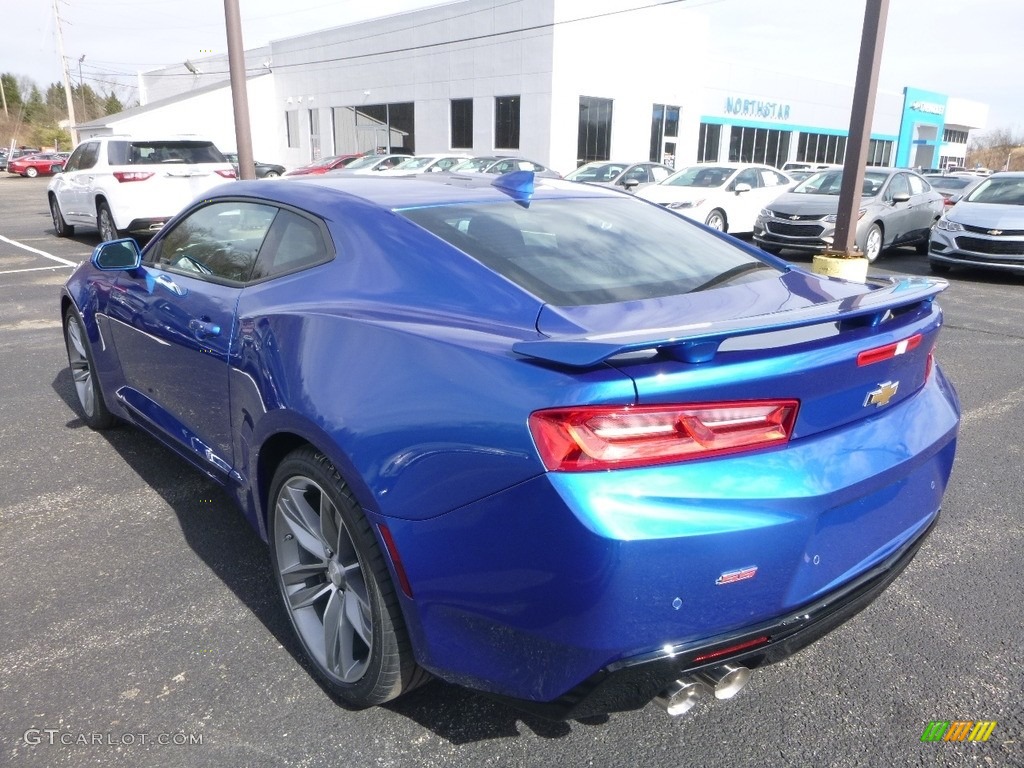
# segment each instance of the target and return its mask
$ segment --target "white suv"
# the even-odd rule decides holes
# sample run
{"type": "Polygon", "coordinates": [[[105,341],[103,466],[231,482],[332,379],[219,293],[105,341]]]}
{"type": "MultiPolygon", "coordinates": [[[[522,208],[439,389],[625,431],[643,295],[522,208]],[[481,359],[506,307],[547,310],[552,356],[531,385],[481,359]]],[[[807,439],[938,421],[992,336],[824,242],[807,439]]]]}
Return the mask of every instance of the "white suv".
{"type": "Polygon", "coordinates": [[[153,234],[190,201],[226,180],[237,178],[234,168],[212,142],[193,138],[145,139],[122,136],[103,136],[86,140],[76,148],[59,174],[48,185],[48,200],[55,231],[58,237],[72,236],[76,225],[95,227],[104,241],[127,235],[153,234]]]}

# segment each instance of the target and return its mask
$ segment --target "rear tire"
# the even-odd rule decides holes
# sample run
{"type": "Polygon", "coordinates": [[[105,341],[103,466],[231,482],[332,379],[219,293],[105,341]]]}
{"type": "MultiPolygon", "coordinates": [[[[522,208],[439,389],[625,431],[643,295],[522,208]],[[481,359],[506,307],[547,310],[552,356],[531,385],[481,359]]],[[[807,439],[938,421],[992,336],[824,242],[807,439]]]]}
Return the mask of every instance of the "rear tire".
{"type": "Polygon", "coordinates": [[[274,171],[269,171],[265,174],[264,178],[275,178],[279,176],[280,175],[278,172],[274,171]]]}
{"type": "Polygon", "coordinates": [[[99,232],[101,241],[119,240],[120,235],[117,229],[108,204],[104,201],[100,201],[97,206],[97,228],[99,232]]]}
{"type": "Polygon", "coordinates": [[[318,677],[332,692],[352,707],[363,708],[387,702],[430,679],[429,674],[416,665],[398,599],[386,562],[369,523],[338,471],[324,455],[308,446],[290,453],[278,467],[271,486],[268,523],[271,558],[281,598],[293,628],[318,677]]]}
{"type": "Polygon", "coordinates": [[[38,175],[38,171],[35,167],[29,166],[26,170],[26,176],[30,178],[36,178],[38,175]]]}

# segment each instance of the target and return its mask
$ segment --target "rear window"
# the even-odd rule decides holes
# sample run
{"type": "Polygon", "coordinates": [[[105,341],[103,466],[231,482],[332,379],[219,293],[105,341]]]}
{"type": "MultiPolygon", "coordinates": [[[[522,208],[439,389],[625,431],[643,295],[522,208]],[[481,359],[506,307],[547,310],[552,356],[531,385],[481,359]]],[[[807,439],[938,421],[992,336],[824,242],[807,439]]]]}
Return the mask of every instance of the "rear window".
{"type": "Polygon", "coordinates": [[[195,164],[206,163],[227,163],[225,156],[210,141],[192,141],[174,140],[172,141],[111,141],[108,145],[108,164],[113,165],[195,164]]]}
{"type": "Polygon", "coordinates": [[[619,302],[682,294],[732,283],[776,276],[775,268],[666,209],[626,198],[533,200],[527,209],[511,203],[440,206],[400,210],[401,214],[547,302],[561,307],[619,302]]]}

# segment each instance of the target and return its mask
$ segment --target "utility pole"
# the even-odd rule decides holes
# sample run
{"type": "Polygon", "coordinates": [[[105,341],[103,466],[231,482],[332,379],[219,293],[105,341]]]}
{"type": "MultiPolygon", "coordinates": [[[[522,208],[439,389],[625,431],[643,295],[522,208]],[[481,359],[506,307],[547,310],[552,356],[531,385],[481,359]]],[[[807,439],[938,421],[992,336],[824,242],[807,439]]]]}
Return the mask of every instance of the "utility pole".
{"type": "Polygon", "coordinates": [[[889,0],[866,0],[864,23],[854,92],[849,135],[840,191],[837,220],[832,250],[840,255],[853,255],[858,217],[862,196],[862,188],[870,138],[870,130],[873,116],[889,0]]]}
{"type": "Polygon", "coordinates": [[[235,125],[236,147],[238,157],[239,179],[255,179],[255,168],[252,149],[250,120],[248,106],[244,54],[238,0],[224,0],[230,78],[235,125]]]}
{"type": "Polygon", "coordinates": [[[82,63],[86,54],[82,54],[78,60],[79,80],[80,96],[82,111],[82,116],[83,120],[88,120],[87,115],[84,87],[84,82],[82,74],[82,63]]]}
{"type": "Polygon", "coordinates": [[[55,17],[58,43],[64,87],[68,111],[69,129],[73,149],[78,145],[78,133],[68,69],[64,51],[61,20],[58,9],[57,0],[53,0],[53,8],[55,17]]]}
{"type": "Polygon", "coordinates": [[[2,99],[3,108],[5,117],[9,117],[8,108],[7,106],[5,90],[3,85],[2,78],[0,78],[0,99],[2,99]]]}

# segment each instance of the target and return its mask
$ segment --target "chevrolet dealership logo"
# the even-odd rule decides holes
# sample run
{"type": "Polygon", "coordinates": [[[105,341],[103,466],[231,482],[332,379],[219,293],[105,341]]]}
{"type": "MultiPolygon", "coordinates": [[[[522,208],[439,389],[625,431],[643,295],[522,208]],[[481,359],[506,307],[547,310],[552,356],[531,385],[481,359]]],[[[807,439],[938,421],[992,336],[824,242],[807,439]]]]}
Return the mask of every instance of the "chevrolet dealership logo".
{"type": "Polygon", "coordinates": [[[865,407],[872,405],[879,407],[887,405],[896,394],[900,383],[890,381],[879,385],[878,388],[868,393],[864,402],[865,407]]]}
{"type": "Polygon", "coordinates": [[[994,236],[1002,235],[1003,231],[1002,230],[994,229],[993,230],[989,230],[988,229],[987,234],[994,236]]]}

